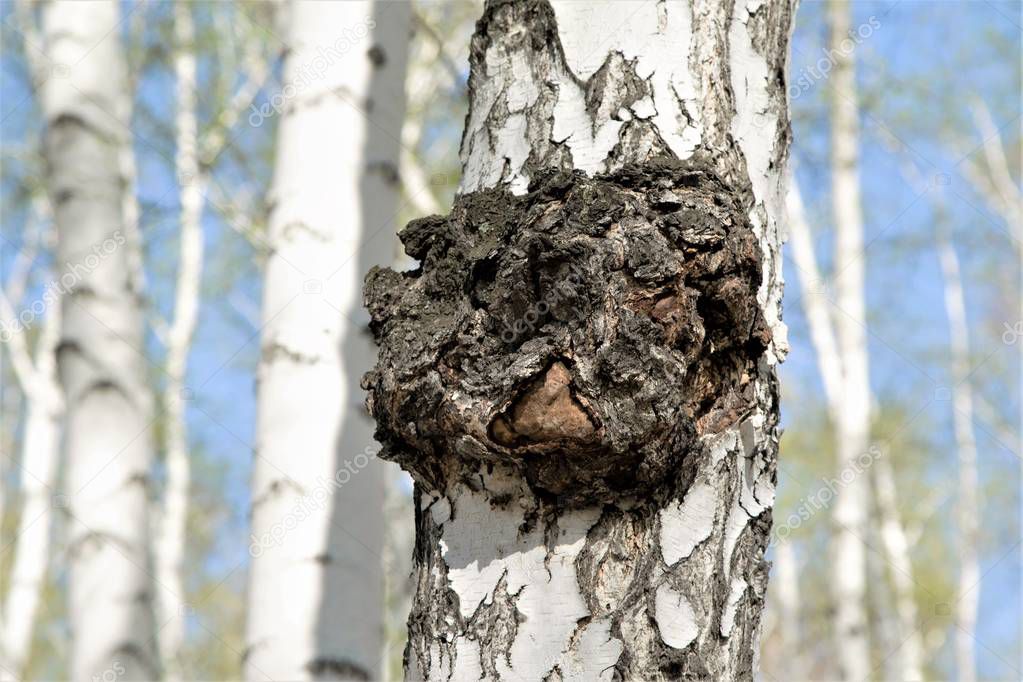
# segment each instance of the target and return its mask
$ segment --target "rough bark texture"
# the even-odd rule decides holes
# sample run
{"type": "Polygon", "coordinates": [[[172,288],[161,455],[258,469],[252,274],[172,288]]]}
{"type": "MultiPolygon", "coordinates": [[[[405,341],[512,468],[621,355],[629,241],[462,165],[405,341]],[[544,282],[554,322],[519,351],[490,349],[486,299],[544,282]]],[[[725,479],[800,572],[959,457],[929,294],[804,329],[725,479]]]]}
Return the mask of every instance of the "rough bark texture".
{"type": "Polygon", "coordinates": [[[125,179],[119,169],[119,154],[127,122],[120,117],[125,93],[125,67],[117,28],[120,20],[117,3],[54,2],[43,7],[44,50],[53,63],[67,68],[63,76],[46,79],[42,92],[42,108],[46,118],[46,152],[54,216],[59,238],[58,261],[75,283],[62,302],[63,333],[58,348],[58,365],[67,407],[65,434],[68,506],[69,617],[73,635],[69,677],[82,681],[116,674],[124,680],[154,679],[158,674],[153,634],[149,544],[148,498],[152,458],[150,397],[145,382],[142,308],[131,277],[121,201],[125,179]]]}
{"type": "Polygon", "coordinates": [[[366,300],[381,356],[365,380],[385,457],[401,464],[416,478],[416,594],[410,619],[405,672],[410,679],[752,679],[768,566],[764,560],[774,493],[778,414],[775,367],[785,350],[777,224],[780,173],[789,147],[783,71],[792,11],[791,3],[549,3],[488,2],[471,48],[470,105],[462,146],[463,188],[450,216],[413,221],[401,235],[408,254],[422,263],[410,274],[374,269],[367,279],[366,300]],[[619,28],[598,41],[596,26],[619,28]]]}
{"type": "Polygon", "coordinates": [[[557,172],[537,180],[521,198],[500,187],[460,196],[450,217],[416,220],[401,234],[409,256],[422,262],[421,271],[402,273],[377,268],[367,280],[367,302],[381,347],[379,370],[366,378],[377,399],[371,403],[385,442],[384,457],[398,462],[436,490],[474,476],[479,467],[498,462],[514,467],[535,492],[571,505],[612,503],[627,495],[643,499],[673,491],[686,457],[700,438],[732,427],[755,407],[754,376],[772,335],[757,305],[761,253],[742,204],[709,168],[661,160],[588,179],[583,173],[557,172]]]}

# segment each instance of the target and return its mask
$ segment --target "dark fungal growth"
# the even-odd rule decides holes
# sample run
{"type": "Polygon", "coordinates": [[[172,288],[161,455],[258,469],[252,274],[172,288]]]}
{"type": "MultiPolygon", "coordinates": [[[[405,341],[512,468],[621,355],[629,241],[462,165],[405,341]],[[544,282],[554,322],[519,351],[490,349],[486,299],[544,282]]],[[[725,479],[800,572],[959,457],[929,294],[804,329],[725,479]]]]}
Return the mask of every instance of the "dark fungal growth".
{"type": "Polygon", "coordinates": [[[377,366],[363,378],[384,458],[396,461],[428,487],[441,490],[453,477],[468,478],[488,463],[502,462],[520,472],[536,492],[556,496],[566,504],[586,504],[651,493],[668,483],[701,434],[718,432],[740,420],[754,406],[753,379],[771,336],[757,306],[761,253],[738,193],[705,166],[657,160],[591,179],[578,172],[553,172],[535,179],[524,196],[496,188],[459,197],[450,215],[413,220],[400,234],[408,255],[422,262],[418,271],[400,273],[375,267],[367,276],[365,298],[379,352],[377,366]]]}

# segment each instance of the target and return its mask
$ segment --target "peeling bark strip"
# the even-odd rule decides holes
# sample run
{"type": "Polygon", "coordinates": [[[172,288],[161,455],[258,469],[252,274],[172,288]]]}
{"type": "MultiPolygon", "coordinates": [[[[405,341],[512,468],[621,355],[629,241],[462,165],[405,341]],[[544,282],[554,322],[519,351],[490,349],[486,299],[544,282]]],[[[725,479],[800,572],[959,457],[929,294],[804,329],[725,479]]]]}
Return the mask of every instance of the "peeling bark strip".
{"type": "Polygon", "coordinates": [[[489,1],[472,42],[469,113],[462,145],[463,191],[450,214],[412,222],[401,234],[408,255],[422,263],[416,272],[370,271],[365,295],[380,352],[377,367],[364,378],[384,457],[400,464],[416,478],[416,595],[409,621],[406,673],[409,679],[752,679],[768,569],[765,558],[774,495],[778,418],[775,367],[787,348],[780,318],[779,191],[789,132],[783,73],[793,3],[550,3],[489,1]]]}

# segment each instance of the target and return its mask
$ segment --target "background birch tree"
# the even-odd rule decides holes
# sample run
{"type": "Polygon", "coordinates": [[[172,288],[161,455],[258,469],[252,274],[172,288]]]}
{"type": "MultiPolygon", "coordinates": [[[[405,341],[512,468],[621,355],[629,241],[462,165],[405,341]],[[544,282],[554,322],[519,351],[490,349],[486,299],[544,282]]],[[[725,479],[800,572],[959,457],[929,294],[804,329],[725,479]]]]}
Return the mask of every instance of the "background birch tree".
{"type": "Polygon", "coordinates": [[[834,302],[822,295],[828,290],[820,272],[797,186],[789,188],[788,213],[794,261],[804,294],[802,299],[835,431],[837,447],[836,478],[843,483],[834,506],[835,519],[833,574],[836,625],[834,633],[843,679],[864,679],[872,673],[867,616],[867,553],[870,549],[867,528],[871,480],[875,485],[879,547],[890,563],[898,631],[892,634],[902,643],[893,656],[900,662],[897,675],[906,680],[922,679],[922,647],[913,592],[913,575],[904,528],[899,517],[896,489],[888,453],[882,451],[870,457],[871,443],[871,393],[868,361],[863,228],[859,174],[860,141],[855,73],[855,43],[849,3],[837,0],[830,5],[830,50],[835,59],[830,105],[831,117],[832,207],[836,232],[834,264],[834,302]],[[865,468],[859,463],[865,455],[870,460],[865,468]]]}
{"type": "MultiPolygon", "coordinates": [[[[834,0],[829,5],[831,48],[837,52],[832,80],[834,88],[831,101],[833,209],[836,228],[835,253],[835,306],[839,312],[834,318],[837,350],[842,359],[843,396],[836,414],[837,461],[836,470],[840,473],[856,466],[856,458],[868,450],[870,422],[870,391],[865,325],[863,246],[860,187],[858,177],[858,116],[853,55],[841,47],[852,27],[848,1],[834,0]]],[[[866,515],[869,503],[869,479],[857,475],[838,495],[834,509],[834,584],[836,613],[835,636],[843,680],[866,679],[870,672],[870,663],[866,611],[866,559],[863,539],[866,535],[866,515]]]]}
{"type": "Polygon", "coordinates": [[[176,79],[176,175],[180,188],[180,247],[173,317],[166,335],[167,354],[166,369],[167,378],[162,401],[166,414],[166,480],[160,517],[159,534],[156,540],[156,572],[161,588],[158,592],[159,645],[162,665],[168,680],[181,679],[180,655],[185,633],[185,589],[183,574],[187,513],[191,474],[185,407],[189,389],[185,385],[187,359],[198,316],[204,245],[201,221],[203,209],[203,183],[200,175],[197,109],[197,66],[193,9],[189,3],[177,3],[174,7],[174,67],[176,79]]]}
{"type": "Polygon", "coordinates": [[[491,2],[477,26],[470,54],[469,111],[462,143],[462,195],[450,217],[413,222],[402,235],[408,255],[424,263],[412,276],[376,269],[368,279],[367,299],[382,356],[366,380],[387,456],[411,470],[417,485],[417,592],[410,617],[406,675],[411,678],[526,676],[675,678],[682,675],[752,676],[766,570],[764,563],[777,441],[774,365],[784,353],[776,224],[789,133],[783,73],[792,6],[782,2],[747,8],[647,6],[491,2]],[[680,253],[701,247],[717,254],[720,287],[700,288],[700,265],[686,273],[680,253]],[[597,266],[603,246],[625,249],[624,264],[643,284],[627,289],[621,274],[597,266]],[[621,26],[608,44],[594,43],[595,26],[621,26]],[[704,372],[728,366],[723,386],[704,372]],[[575,224],[566,220],[576,202],[586,207],[575,224]],[[584,320],[566,318],[574,306],[585,306],[584,320]],[[710,27],[729,26],[729,43],[710,27]],[[647,422],[652,404],[667,412],[647,422]],[[668,218],[651,218],[655,206],[668,218]]]}
{"type": "MultiPolygon", "coordinates": [[[[974,588],[979,581],[978,538],[980,519],[977,507],[977,457],[974,430],[974,400],[969,367],[969,338],[958,258],[953,248],[946,241],[941,252],[956,391],[956,435],[959,454],[961,507],[959,522],[964,551],[960,567],[957,621],[958,629],[956,644],[958,672],[963,680],[975,680],[975,633],[979,597],[974,588]]],[[[970,159],[966,166],[966,174],[989,208],[1004,224],[1015,244],[1019,270],[1019,284],[1016,300],[1016,320],[1011,312],[1007,316],[1010,321],[1003,323],[1003,340],[1018,346],[1019,386],[1023,387],[1023,252],[1023,192],[1019,177],[1023,170],[1023,127],[1017,126],[1015,145],[1006,143],[987,106],[982,101],[974,101],[971,111],[982,152],[981,159],[970,159]],[[1012,156],[1016,157],[1016,179],[1009,160],[1012,156]]],[[[1017,437],[1017,453],[1023,453],[1023,397],[1021,395],[1017,437]]],[[[991,409],[984,409],[988,420],[998,422],[1001,418],[991,409]]],[[[1021,494],[1020,522],[1023,527],[1023,494],[1021,494]]],[[[1023,640],[1020,646],[1021,669],[1023,667],[1023,640]]],[[[1011,430],[1003,440],[1012,442],[1011,430]]],[[[1023,464],[1020,477],[1023,482],[1023,464]]]]}
{"type": "MultiPolygon", "coordinates": [[[[974,291],[969,316],[975,326],[986,310],[1002,298],[998,286],[1014,289],[1015,268],[996,270],[988,250],[998,239],[998,222],[978,219],[977,203],[956,173],[984,159],[980,146],[960,144],[951,157],[936,155],[927,141],[937,127],[947,132],[970,128],[969,110],[954,103],[939,110],[930,106],[948,82],[971,82],[971,88],[984,81],[972,67],[976,55],[954,54],[912,74],[895,75],[896,69],[878,59],[898,39],[888,30],[906,17],[884,5],[857,4],[856,19],[849,24],[857,61],[862,59],[860,119],[866,130],[859,143],[866,182],[864,262],[869,268],[863,292],[874,300],[868,310],[871,365],[875,364],[872,440],[882,456],[871,465],[869,477],[875,492],[870,534],[863,537],[873,567],[865,595],[871,641],[870,667],[880,679],[912,679],[904,671],[916,643],[923,677],[945,679],[957,664],[947,641],[966,637],[991,649],[995,643],[979,629],[967,635],[958,626],[959,615],[968,611],[968,601],[1006,587],[996,575],[1007,562],[1004,550],[983,560],[985,578],[958,589],[967,599],[957,600],[955,584],[959,563],[969,561],[969,544],[960,540],[948,555],[933,541],[936,528],[956,528],[962,509],[956,473],[922,481],[927,471],[943,470],[957,457],[953,421],[962,421],[955,406],[964,387],[950,376],[942,382],[949,356],[943,337],[920,349],[908,338],[915,330],[945,327],[945,305],[914,314],[925,301],[941,300],[941,270],[922,278],[915,273],[918,262],[938,264],[934,224],[947,221],[924,210],[939,198],[952,208],[960,235],[972,248],[972,259],[993,274],[991,289],[974,291]],[[922,381],[883,386],[900,366],[922,381]],[[907,183],[898,170],[908,163],[918,166],[924,181],[907,183]]],[[[823,600],[813,575],[834,566],[820,561],[821,527],[811,517],[833,471],[820,482],[802,477],[823,454],[806,429],[814,426],[800,418],[798,425],[789,422],[782,458],[783,495],[777,505],[807,516],[782,516],[786,542],[801,545],[804,587],[801,619],[815,629],[831,627],[833,600],[823,600]],[[794,479],[804,488],[793,496],[794,479]]],[[[831,133],[823,119],[829,110],[818,102],[837,99],[833,44],[807,50],[804,43],[792,68],[802,150],[804,191],[820,197],[831,133]]],[[[798,260],[796,225],[790,221],[790,243],[799,287],[786,314],[803,318],[819,365],[825,352],[815,336],[809,299],[819,299],[838,316],[831,290],[820,273],[809,275],[798,260]]],[[[998,435],[998,426],[1016,398],[1000,403],[997,418],[979,421],[988,445],[980,447],[981,471],[997,471],[1003,444],[1016,442],[1015,434],[998,435]]],[[[998,395],[997,385],[1014,397],[1019,391],[994,379],[1002,352],[990,344],[968,360],[973,384],[988,384],[989,395],[998,395]]],[[[811,648],[811,679],[826,679],[837,674],[828,658],[811,648]]],[[[817,210],[810,222],[823,232],[816,240],[833,248],[830,211],[817,210]]],[[[943,26],[953,14],[962,23],[975,16],[967,7],[944,6],[950,14],[917,19],[943,26]]],[[[978,482],[985,495],[998,497],[1005,488],[981,474],[978,482]]],[[[767,646],[770,676],[788,670],[767,646]]],[[[997,20],[991,32],[991,53],[1012,47],[999,43],[997,20]]],[[[805,21],[816,22],[821,12],[813,4],[801,13],[805,21]]],[[[790,406],[817,392],[787,395],[790,406]]],[[[836,258],[829,263],[826,250],[821,257],[826,269],[842,266],[836,258]]],[[[807,342],[797,321],[796,346],[807,342]]],[[[1012,107],[1002,110],[1002,121],[1013,121],[1012,107]]],[[[824,392],[828,395],[826,367],[820,367],[824,392]]],[[[989,528],[1000,522],[980,512],[989,528]]],[[[987,278],[975,269],[971,284],[987,278]]],[[[983,339],[996,340],[991,331],[978,332],[983,339]]],[[[983,539],[976,551],[985,557],[983,539]]]]}
{"type": "Polygon", "coordinates": [[[60,263],[65,263],[74,284],[62,302],[62,335],[58,348],[59,370],[67,407],[65,439],[68,467],[70,598],[69,616],[73,635],[70,671],[74,679],[88,679],[115,670],[126,679],[152,679],[160,673],[154,650],[148,511],[148,494],[152,461],[151,402],[146,384],[142,313],[139,296],[132,284],[121,199],[125,179],[120,172],[119,151],[128,128],[122,117],[126,66],[120,40],[106,38],[121,22],[116,2],[54,2],[44,7],[42,29],[47,58],[65,77],[47,79],[42,86],[42,107],[47,125],[46,152],[60,263]]]}
{"type": "Polygon", "coordinates": [[[289,55],[284,67],[284,106],[280,114],[269,238],[274,247],[266,266],[261,364],[259,370],[259,417],[252,506],[253,550],[245,664],[247,679],[310,679],[324,675],[373,679],[380,677],[383,640],[382,525],[385,481],[358,386],[360,369],[368,365],[373,352],[361,332],[357,281],[370,263],[390,263],[397,198],[398,143],[403,112],[404,66],[410,27],[408,4],[292,2],[287,9],[289,55]]]}
{"type": "MultiPolygon", "coordinates": [[[[9,330],[4,334],[8,354],[18,383],[27,403],[19,477],[21,496],[20,519],[14,542],[14,563],[11,569],[9,584],[0,612],[0,677],[16,679],[24,676],[46,577],[57,485],[58,455],[64,404],[56,372],[56,351],[61,332],[60,299],[50,301],[34,350],[29,347],[25,332],[9,330]]],[[[32,255],[26,255],[17,265],[0,294],[0,315],[6,320],[16,319],[15,306],[20,307],[31,267],[32,255]],[[14,297],[14,303],[7,299],[7,291],[14,297]]],[[[33,203],[37,228],[36,239],[50,251],[55,245],[48,201],[38,196],[33,203]]]]}

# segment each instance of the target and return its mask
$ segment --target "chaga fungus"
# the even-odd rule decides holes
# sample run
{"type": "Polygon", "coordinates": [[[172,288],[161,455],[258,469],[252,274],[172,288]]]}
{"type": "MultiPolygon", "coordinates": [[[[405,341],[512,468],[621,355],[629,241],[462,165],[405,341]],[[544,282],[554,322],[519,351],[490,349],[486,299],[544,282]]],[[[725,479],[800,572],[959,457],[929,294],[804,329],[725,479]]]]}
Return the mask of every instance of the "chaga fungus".
{"type": "Polygon", "coordinates": [[[442,489],[450,476],[469,476],[488,463],[510,464],[534,489],[575,505],[649,493],[671,481],[699,436],[720,431],[743,417],[753,405],[752,377],[771,336],[755,299],[761,279],[759,245],[747,218],[748,192],[735,191],[706,167],[662,159],[595,178],[576,172],[554,172],[536,178],[524,196],[493,188],[457,198],[451,214],[412,221],[400,234],[407,253],[421,263],[416,271],[401,273],[375,267],[367,276],[365,298],[379,350],[377,366],[363,379],[384,457],[397,462],[428,486],[442,489]]]}

